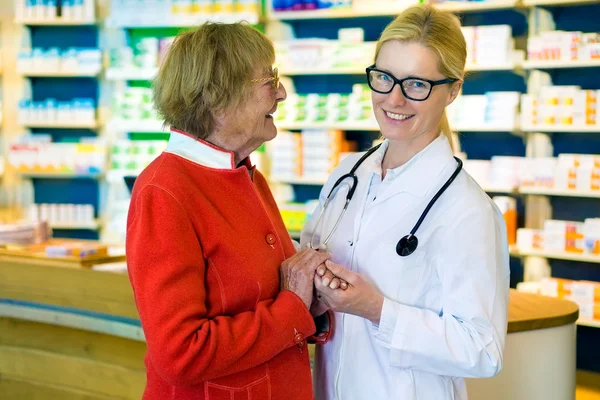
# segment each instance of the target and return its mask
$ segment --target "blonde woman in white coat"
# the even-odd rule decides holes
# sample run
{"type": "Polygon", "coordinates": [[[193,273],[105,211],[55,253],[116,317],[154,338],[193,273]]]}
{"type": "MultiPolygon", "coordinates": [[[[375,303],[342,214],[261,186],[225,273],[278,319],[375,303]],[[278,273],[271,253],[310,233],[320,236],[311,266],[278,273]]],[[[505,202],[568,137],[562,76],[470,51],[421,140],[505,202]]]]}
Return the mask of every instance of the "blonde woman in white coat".
{"type": "Polygon", "coordinates": [[[357,182],[353,197],[343,215],[342,211],[353,179],[344,179],[334,190],[324,211],[325,202],[337,180],[355,166],[362,154],[349,157],[340,163],[322,190],[320,204],[303,231],[301,242],[303,246],[319,247],[331,253],[327,275],[314,277],[320,308],[333,310],[335,314],[333,333],[328,344],[317,349],[314,376],[316,398],[320,400],[368,400],[372,399],[431,400],[467,399],[465,377],[492,377],[500,371],[506,335],[509,282],[509,255],[504,220],[495,204],[467,173],[461,170],[453,152],[445,109],[459,94],[465,72],[466,46],[457,17],[428,6],[415,6],[406,10],[387,26],[378,42],[374,65],[367,70],[374,111],[384,139],[383,144],[360,163],[355,172],[357,182]],[[414,233],[418,240],[402,247],[398,242],[412,230],[432,199],[445,186],[414,233]],[[349,284],[345,290],[336,289],[340,282],[332,274],[349,284]]]}

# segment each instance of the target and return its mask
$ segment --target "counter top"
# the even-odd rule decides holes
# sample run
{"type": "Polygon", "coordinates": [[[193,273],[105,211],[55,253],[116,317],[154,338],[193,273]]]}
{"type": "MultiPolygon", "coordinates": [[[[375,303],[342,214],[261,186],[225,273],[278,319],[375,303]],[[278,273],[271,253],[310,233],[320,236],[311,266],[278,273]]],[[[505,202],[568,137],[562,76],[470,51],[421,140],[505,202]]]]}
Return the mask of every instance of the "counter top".
{"type": "Polygon", "coordinates": [[[579,310],[577,305],[570,301],[562,299],[521,292],[511,289],[510,294],[508,324],[508,333],[544,329],[561,326],[576,322],[579,314],[579,310]]]}
{"type": "MultiPolygon", "coordinates": [[[[127,274],[110,272],[97,271],[85,268],[75,268],[67,264],[64,269],[58,265],[38,265],[35,259],[14,260],[4,259],[0,263],[0,298],[63,307],[67,307],[132,319],[139,319],[127,274]]],[[[508,326],[509,333],[556,327],[576,322],[578,316],[578,306],[574,303],[566,300],[510,290],[508,326]]]]}

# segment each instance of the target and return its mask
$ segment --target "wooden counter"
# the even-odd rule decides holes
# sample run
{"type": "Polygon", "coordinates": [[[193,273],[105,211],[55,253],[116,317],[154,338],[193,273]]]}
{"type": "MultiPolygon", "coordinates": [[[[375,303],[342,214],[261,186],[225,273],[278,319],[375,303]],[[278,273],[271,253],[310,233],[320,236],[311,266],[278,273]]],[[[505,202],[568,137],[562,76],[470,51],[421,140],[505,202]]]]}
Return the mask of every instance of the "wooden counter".
{"type": "MultiPolygon", "coordinates": [[[[141,399],[145,380],[143,360],[145,345],[127,274],[122,273],[100,272],[85,268],[73,268],[71,263],[62,264],[58,261],[41,265],[34,259],[13,259],[0,257],[0,391],[2,400],[41,399],[82,400],[141,399]]],[[[557,327],[574,323],[578,315],[578,306],[568,301],[519,292],[511,290],[510,297],[508,330],[511,334],[557,327]]]]}
{"type": "Polygon", "coordinates": [[[527,331],[541,329],[545,329],[575,323],[578,318],[579,312],[578,306],[573,302],[557,298],[542,296],[510,290],[510,294],[508,322],[508,333],[527,331]]]}

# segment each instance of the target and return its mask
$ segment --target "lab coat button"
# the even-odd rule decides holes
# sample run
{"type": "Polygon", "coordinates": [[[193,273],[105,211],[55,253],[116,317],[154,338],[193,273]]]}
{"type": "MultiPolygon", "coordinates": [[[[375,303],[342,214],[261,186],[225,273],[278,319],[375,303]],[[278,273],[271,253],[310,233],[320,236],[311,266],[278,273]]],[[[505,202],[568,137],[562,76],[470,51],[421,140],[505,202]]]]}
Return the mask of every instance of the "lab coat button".
{"type": "Polygon", "coordinates": [[[271,245],[275,244],[276,240],[276,238],[274,234],[270,233],[266,235],[266,242],[270,245],[271,245]]]}

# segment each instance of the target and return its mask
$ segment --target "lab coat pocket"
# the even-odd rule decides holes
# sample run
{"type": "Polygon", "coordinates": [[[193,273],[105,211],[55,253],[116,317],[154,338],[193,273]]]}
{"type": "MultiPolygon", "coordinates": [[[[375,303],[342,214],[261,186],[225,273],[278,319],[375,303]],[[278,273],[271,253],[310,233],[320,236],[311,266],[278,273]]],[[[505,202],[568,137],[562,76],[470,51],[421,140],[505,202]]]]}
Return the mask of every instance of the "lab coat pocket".
{"type": "Polygon", "coordinates": [[[395,294],[398,301],[404,304],[415,305],[423,295],[429,284],[429,277],[431,269],[427,263],[426,252],[417,250],[416,252],[407,257],[398,257],[403,259],[398,264],[398,276],[396,280],[397,285],[395,294]]]}
{"type": "Polygon", "coordinates": [[[238,382],[228,382],[227,378],[206,382],[205,391],[205,396],[206,400],[263,400],[271,400],[271,386],[268,371],[260,378],[250,382],[243,382],[245,378],[238,382]]]}

